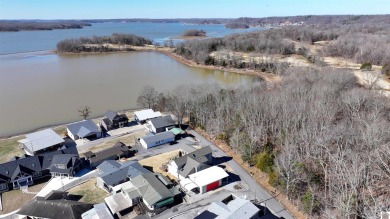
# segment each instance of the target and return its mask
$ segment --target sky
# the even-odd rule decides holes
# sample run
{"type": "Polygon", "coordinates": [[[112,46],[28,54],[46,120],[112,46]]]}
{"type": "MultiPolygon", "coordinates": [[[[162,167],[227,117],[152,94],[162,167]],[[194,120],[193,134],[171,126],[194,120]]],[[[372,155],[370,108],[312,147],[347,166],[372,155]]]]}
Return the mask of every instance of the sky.
{"type": "Polygon", "coordinates": [[[250,17],[287,16],[302,15],[330,15],[353,14],[390,14],[390,0],[0,0],[0,19],[104,19],[127,18],[227,18],[250,17]]]}

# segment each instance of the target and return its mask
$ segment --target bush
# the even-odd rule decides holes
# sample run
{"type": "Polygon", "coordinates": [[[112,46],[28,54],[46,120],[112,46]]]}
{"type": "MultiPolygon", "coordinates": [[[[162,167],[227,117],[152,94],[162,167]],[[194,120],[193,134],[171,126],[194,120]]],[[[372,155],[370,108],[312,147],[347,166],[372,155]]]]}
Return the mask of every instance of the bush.
{"type": "Polygon", "coordinates": [[[320,204],[315,196],[312,192],[308,191],[301,197],[301,199],[302,207],[306,213],[310,213],[317,212],[319,209],[320,208],[320,204]]]}
{"type": "Polygon", "coordinates": [[[360,68],[362,70],[371,70],[372,68],[372,64],[370,63],[363,63],[360,68]]]}
{"type": "Polygon", "coordinates": [[[278,171],[273,170],[268,174],[269,178],[269,184],[275,187],[280,185],[281,184],[278,173],[276,172],[278,171]]]}
{"type": "Polygon", "coordinates": [[[273,170],[274,160],[274,156],[272,152],[263,151],[262,153],[256,155],[255,158],[256,167],[260,169],[262,172],[271,173],[273,170]]]}
{"type": "Polygon", "coordinates": [[[385,64],[385,66],[384,64],[381,70],[382,74],[387,75],[385,76],[390,76],[390,65],[389,64],[385,64]]]}

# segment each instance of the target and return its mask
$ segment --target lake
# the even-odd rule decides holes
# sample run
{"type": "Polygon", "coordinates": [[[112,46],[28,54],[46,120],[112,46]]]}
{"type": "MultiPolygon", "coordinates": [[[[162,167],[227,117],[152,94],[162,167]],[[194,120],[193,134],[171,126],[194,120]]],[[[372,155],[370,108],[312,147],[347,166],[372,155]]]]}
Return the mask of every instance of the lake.
{"type": "Polygon", "coordinates": [[[193,68],[184,65],[162,54],[151,52],[139,52],[117,53],[98,55],[73,55],[61,56],[50,52],[58,41],[65,38],[73,37],[99,35],[106,35],[116,32],[134,33],[157,41],[178,35],[186,29],[198,28],[206,30],[209,35],[222,36],[226,34],[248,30],[234,30],[226,29],[221,25],[194,25],[155,23],[98,23],[84,29],[44,31],[27,31],[8,33],[0,33],[0,64],[0,137],[23,133],[42,127],[72,122],[81,119],[78,112],[79,108],[86,105],[90,106],[92,111],[92,117],[100,116],[107,110],[122,110],[136,107],[136,100],[141,89],[146,85],[152,85],[159,91],[169,90],[178,85],[186,84],[217,83],[223,86],[236,85],[246,85],[261,80],[256,77],[218,71],[193,68]]]}

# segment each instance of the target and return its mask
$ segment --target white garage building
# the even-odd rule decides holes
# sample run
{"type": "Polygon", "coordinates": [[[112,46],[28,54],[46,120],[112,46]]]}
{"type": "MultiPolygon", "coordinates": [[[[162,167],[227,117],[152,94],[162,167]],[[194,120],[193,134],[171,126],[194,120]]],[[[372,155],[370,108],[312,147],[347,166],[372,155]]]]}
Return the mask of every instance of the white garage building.
{"type": "Polygon", "coordinates": [[[153,147],[164,144],[169,143],[175,141],[175,136],[172,132],[169,131],[165,132],[159,133],[155,135],[146,136],[140,139],[140,142],[143,147],[147,149],[153,147]]]}
{"type": "MultiPolygon", "coordinates": [[[[220,187],[222,184],[222,180],[228,177],[228,175],[225,170],[217,166],[213,166],[211,167],[206,169],[195,173],[188,176],[190,177],[188,177],[199,189],[199,193],[204,193],[215,189],[220,187]]],[[[188,184],[189,188],[187,189],[192,190],[193,188],[193,184],[188,184]]]]}

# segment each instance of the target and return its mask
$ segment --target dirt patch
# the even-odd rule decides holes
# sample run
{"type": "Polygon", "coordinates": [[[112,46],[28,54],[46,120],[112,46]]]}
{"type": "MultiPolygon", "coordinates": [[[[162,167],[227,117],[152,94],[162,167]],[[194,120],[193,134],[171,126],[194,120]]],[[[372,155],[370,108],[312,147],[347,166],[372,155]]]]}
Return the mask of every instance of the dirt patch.
{"type": "MultiPolygon", "coordinates": [[[[0,215],[9,213],[19,209],[25,205],[31,200],[35,197],[35,194],[24,193],[20,190],[12,190],[2,194],[2,197],[3,211],[0,212],[0,215]]],[[[37,193],[38,192],[42,189],[45,184],[46,183],[42,183],[28,187],[28,191],[31,192],[37,193]]]]}
{"type": "Polygon", "coordinates": [[[169,178],[173,179],[176,177],[174,177],[160,168],[163,164],[167,164],[169,160],[171,160],[173,157],[178,156],[180,149],[176,149],[178,150],[175,150],[157,155],[150,157],[147,158],[139,161],[140,164],[144,166],[151,167],[153,170],[153,172],[157,172],[169,177],[169,178]]]}
{"type": "Polygon", "coordinates": [[[73,188],[67,191],[70,193],[68,194],[81,196],[83,197],[78,201],[84,202],[91,203],[102,203],[104,202],[104,198],[108,197],[110,194],[101,189],[96,186],[96,178],[94,178],[73,188]]]}
{"type": "Polygon", "coordinates": [[[0,159],[1,163],[3,163],[7,162],[12,158],[15,156],[20,156],[24,154],[24,152],[19,145],[21,144],[17,141],[25,138],[22,136],[17,136],[19,137],[14,137],[0,140],[0,159]]]}
{"type": "Polygon", "coordinates": [[[231,156],[235,162],[237,162],[247,173],[251,174],[257,183],[263,188],[273,195],[278,194],[275,198],[295,217],[293,218],[302,219],[309,218],[298,210],[296,205],[295,205],[288,200],[286,196],[285,196],[279,191],[268,183],[269,178],[266,173],[261,172],[258,168],[254,167],[250,167],[241,159],[240,155],[234,153],[227,144],[221,141],[216,140],[204,131],[195,127],[195,131],[211,142],[217,146],[229,156],[231,156]]]}

